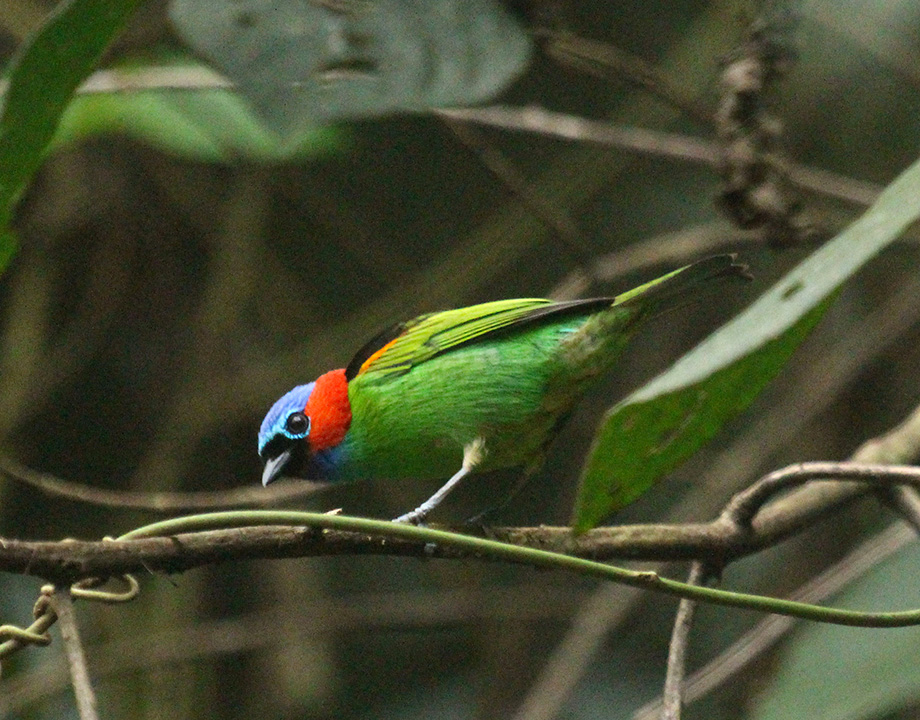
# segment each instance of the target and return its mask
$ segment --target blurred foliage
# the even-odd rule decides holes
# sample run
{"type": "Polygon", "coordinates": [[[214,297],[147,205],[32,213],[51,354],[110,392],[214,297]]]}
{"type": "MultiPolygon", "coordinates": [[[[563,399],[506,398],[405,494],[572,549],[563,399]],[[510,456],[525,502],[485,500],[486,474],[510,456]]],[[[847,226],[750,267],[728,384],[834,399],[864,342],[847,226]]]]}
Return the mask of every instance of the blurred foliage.
{"type": "Polygon", "coordinates": [[[11,231],[0,232],[0,274],[2,274],[14,256],[18,245],[15,237],[11,231]]]}
{"type": "MultiPolygon", "coordinates": [[[[862,720],[868,718],[914,716],[918,702],[917,689],[920,684],[920,672],[913,660],[916,652],[917,632],[896,630],[854,642],[854,637],[826,626],[811,625],[803,628],[782,651],[784,661],[770,690],[755,707],[752,717],[756,720],[782,720],[798,714],[816,720],[862,720]]],[[[905,598],[916,597],[916,568],[920,558],[920,548],[915,544],[875,568],[857,583],[834,599],[834,603],[850,607],[902,606],[905,598]]]]}
{"type": "Polygon", "coordinates": [[[305,3],[299,0],[172,0],[169,12],[178,34],[192,47],[224,71],[250,100],[270,128],[283,137],[319,123],[450,105],[464,105],[490,99],[526,68],[532,50],[528,34],[497,0],[378,0],[373,4],[326,2],[305,3]]]}
{"type": "Polygon", "coordinates": [[[62,4],[36,34],[22,45],[5,73],[7,85],[4,89],[0,119],[0,233],[4,233],[11,217],[13,207],[42,160],[47,145],[54,132],[61,113],[68,103],[74,91],[91,72],[114,37],[122,28],[138,4],[138,0],[121,0],[117,2],[94,0],[76,0],[62,4]]]}
{"type": "MultiPolygon", "coordinates": [[[[664,317],[644,333],[617,373],[585,401],[556,444],[546,468],[498,521],[562,523],[569,517],[579,469],[602,411],[661,370],[809,254],[813,247],[767,248],[758,233],[732,229],[713,208],[720,181],[709,166],[497,129],[479,129],[471,145],[430,113],[356,122],[332,133],[348,140],[281,164],[258,163],[221,128],[240,120],[211,106],[214,150],[185,156],[190,98],[125,98],[122,110],[85,98],[79,126],[110,132],[66,145],[49,157],[17,209],[13,224],[21,246],[0,284],[0,451],[47,472],[101,488],[218,489],[259,482],[254,433],[268,404],[291,385],[343,364],[378,327],[424,311],[501,297],[538,296],[579,286],[586,295],[615,293],[714,249],[739,251],[758,277],[752,287],[664,317]],[[485,150],[499,153],[524,181],[525,195],[498,172],[485,150]],[[642,247],[644,262],[619,266],[615,260],[642,247]]],[[[374,558],[329,558],[210,568],[173,579],[145,578],[142,598],[121,609],[78,606],[104,716],[140,718],[512,717],[521,706],[540,708],[525,717],[625,717],[660,690],[674,601],[519,568],[374,558]]],[[[767,470],[796,460],[844,458],[864,440],[889,428],[919,402],[918,251],[913,236],[887,250],[854,278],[775,383],[705,449],[615,519],[619,522],[708,520],[731,493],[767,470]]],[[[886,184],[915,159],[920,95],[920,10],[915,3],[808,0],[798,3],[797,62],[771,97],[788,157],[852,178],[886,184]]],[[[695,136],[710,136],[713,130],[629,77],[596,72],[542,51],[556,31],[611,45],[648,61],[699,107],[715,107],[720,63],[742,37],[758,2],[681,2],[655,6],[631,0],[509,4],[536,40],[530,67],[498,100],[695,136]]],[[[729,584],[782,594],[829,563],[883,521],[877,505],[865,502],[778,547],[730,567],[729,584]]],[[[1,478],[0,535],[23,537],[96,537],[125,530],[151,517],[55,500],[1,478]]],[[[73,712],[58,642],[4,662],[3,696],[13,718],[57,718],[73,712]]],[[[785,684],[784,657],[776,653],[687,713],[687,717],[736,718],[785,684]]],[[[391,517],[428,495],[432,487],[363,483],[327,489],[303,505],[391,517]]],[[[168,23],[166,2],[145,2],[103,61],[107,66],[183,46],[168,23]]],[[[749,615],[705,607],[693,631],[692,663],[715,656],[753,621],[749,615]]],[[[462,520],[515,485],[514,472],[479,477],[452,497],[439,518],[462,520]]],[[[882,662],[864,666],[859,682],[891,690],[865,717],[910,717],[920,686],[881,682],[890,667],[882,662]]],[[[0,50],[8,60],[50,1],[7,0],[0,11],[0,50]]],[[[864,210],[814,191],[801,200],[830,236],[864,210]]],[[[0,575],[0,620],[26,618],[39,583],[0,575]]],[[[895,655],[880,632],[839,629],[840,657],[861,648],[895,655]]],[[[853,675],[817,669],[794,693],[853,682],[853,675]]],[[[899,606],[868,584],[860,603],[899,606]]]]}
{"type": "MultiPolygon", "coordinates": [[[[153,146],[189,160],[226,163],[251,160],[271,162],[286,161],[344,150],[345,134],[341,129],[328,126],[312,126],[284,140],[269,130],[238,93],[221,88],[168,92],[157,91],[107,92],[88,93],[74,98],[63,114],[53,141],[53,147],[85,140],[93,136],[117,133],[144,141],[153,146]]],[[[168,76],[171,72],[200,72],[202,66],[158,58],[155,64],[134,65],[114,69],[116,82],[130,84],[155,69],[159,74],[168,76]]]]}

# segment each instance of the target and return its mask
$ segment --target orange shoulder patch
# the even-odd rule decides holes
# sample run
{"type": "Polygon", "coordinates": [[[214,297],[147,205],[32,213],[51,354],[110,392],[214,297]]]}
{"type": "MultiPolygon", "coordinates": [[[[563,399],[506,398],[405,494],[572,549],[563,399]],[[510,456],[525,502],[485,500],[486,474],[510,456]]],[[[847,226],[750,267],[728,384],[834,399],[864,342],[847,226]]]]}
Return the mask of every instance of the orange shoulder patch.
{"type": "Polygon", "coordinates": [[[358,376],[365,371],[375,361],[399,340],[402,336],[402,334],[384,345],[365,360],[362,364],[358,372],[358,376]]]}

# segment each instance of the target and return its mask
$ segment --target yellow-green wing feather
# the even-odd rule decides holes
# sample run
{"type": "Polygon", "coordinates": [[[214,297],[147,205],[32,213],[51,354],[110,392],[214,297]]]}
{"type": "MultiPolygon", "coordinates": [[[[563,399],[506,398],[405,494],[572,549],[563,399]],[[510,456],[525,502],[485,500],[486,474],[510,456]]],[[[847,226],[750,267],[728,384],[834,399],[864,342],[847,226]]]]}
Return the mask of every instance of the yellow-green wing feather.
{"type": "Polygon", "coordinates": [[[611,321],[617,327],[628,320],[633,323],[680,303],[687,289],[704,281],[720,277],[743,276],[747,269],[734,263],[734,256],[722,254],[676,270],[613,298],[597,298],[564,302],[535,298],[501,300],[424,315],[390,328],[373,339],[358,352],[346,368],[346,379],[351,380],[357,377],[374,381],[403,374],[415,366],[441,353],[512,328],[532,327],[535,323],[552,322],[570,313],[589,315],[606,307],[629,307],[633,312],[627,316],[613,315],[611,321]]]}
{"type": "Polygon", "coordinates": [[[495,301],[462,308],[423,315],[387,330],[362,348],[349,365],[346,374],[350,377],[375,375],[379,377],[406,372],[414,366],[450,349],[516,324],[538,308],[555,304],[550,300],[534,298],[495,301]]]}

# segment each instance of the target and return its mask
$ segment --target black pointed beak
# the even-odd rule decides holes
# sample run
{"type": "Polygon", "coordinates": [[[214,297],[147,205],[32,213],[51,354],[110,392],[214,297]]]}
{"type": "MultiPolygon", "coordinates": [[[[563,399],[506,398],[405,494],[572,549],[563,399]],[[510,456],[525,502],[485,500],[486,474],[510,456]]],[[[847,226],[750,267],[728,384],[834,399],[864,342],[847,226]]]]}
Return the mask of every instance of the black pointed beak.
{"type": "Polygon", "coordinates": [[[292,449],[288,448],[275,457],[267,459],[264,466],[262,478],[262,485],[266,486],[275,480],[280,476],[291,459],[292,455],[292,449]]]}

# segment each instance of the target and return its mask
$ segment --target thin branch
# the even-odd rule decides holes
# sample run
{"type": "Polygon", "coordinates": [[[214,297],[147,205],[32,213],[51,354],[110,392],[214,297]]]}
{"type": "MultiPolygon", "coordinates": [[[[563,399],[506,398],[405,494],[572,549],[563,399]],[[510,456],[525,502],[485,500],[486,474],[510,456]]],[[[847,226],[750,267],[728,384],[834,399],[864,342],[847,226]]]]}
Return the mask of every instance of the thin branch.
{"type": "Polygon", "coordinates": [[[456,108],[435,110],[434,114],[457,120],[510,130],[526,131],[563,139],[615,147],[619,149],[666,157],[673,159],[716,166],[719,161],[720,148],[717,142],[680,134],[615,124],[552,111],[535,105],[519,107],[513,106],[496,105],[482,108],[456,108]]]}
{"type": "MultiPolygon", "coordinates": [[[[437,114],[460,120],[509,129],[529,131],[561,138],[616,147],[622,149],[719,167],[722,147],[717,142],[678,134],[618,125],[555,112],[534,106],[523,107],[491,106],[492,107],[437,110],[437,114]]],[[[790,181],[800,188],[862,206],[869,206],[882,190],[879,186],[799,164],[771,158],[789,177],[790,181]]]]}
{"type": "MultiPolygon", "coordinates": [[[[695,673],[688,682],[685,701],[693,702],[721,685],[773,646],[792,628],[794,621],[780,616],[771,616],[762,620],[717,658],[695,673]]],[[[819,602],[835,593],[905,545],[917,536],[905,527],[897,525],[869,540],[815,578],[793,592],[791,598],[808,602],[819,602]]],[[[880,436],[868,440],[854,452],[850,459],[855,462],[892,463],[910,461],[920,456],[920,405],[907,418],[894,428],[880,436]]],[[[903,506],[897,499],[894,504],[901,515],[916,528],[914,514],[917,508],[916,491],[912,488],[897,487],[889,489],[901,498],[909,498],[903,506]]],[[[633,720],[651,720],[660,712],[661,700],[655,699],[636,712],[633,720]]],[[[792,500],[800,493],[810,493],[808,488],[793,493],[792,500]]]]}
{"type": "MultiPolygon", "coordinates": [[[[524,546],[402,523],[345,516],[334,513],[321,514],[296,511],[235,511],[175,518],[137,528],[117,540],[101,543],[108,546],[121,545],[128,549],[140,540],[164,540],[173,551],[165,570],[189,567],[186,550],[204,537],[222,535],[228,528],[239,527],[237,540],[222,547],[209,546],[211,562],[241,558],[240,550],[250,547],[243,537],[263,528],[283,530],[294,534],[293,546],[314,540],[323,541],[331,531],[378,540],[380,552],[398,542],[414,545],[414,552],[426,558],[455,556],[497,560],[549,569],[563,570],[687,599],[702,600],[717,605],[793,616],[798,618],[857,627],[901,627],[920,624],[920,609],[876,612],[832,608],[684,583],[661,576],[655,572],[632,570],[541,548],[524,546]],[[224,528],[214,532],[208,528],[224,528]]],[[[128,601],[136,595],[137,582],[127,575],[129,590],[121,593],[93,590],[96,578],[111,574],[108,568],[79,582],[80,596],[112,602],[128,601]]],[[[731,532],[731,539],[744,539],[746,534],[736,532],[737,526],[720,518],[716,523],[731,532]]],[[[65,566],[58,569],[56,575],[77,573],[71,557],[66,557],[65,566]]],[[[21,548],[33,543],[0,541],[0,551],[21,548]]],[[[263,551],[249,557],[275,557],[280,543],[274,542],[269,553],[263,551]]],[[[73,547],[77,541],[63,541],[44,545],[73,547]]],[[[135,558],[146,570],[153,563],[135,558]]],[[[31,559],[22,572],[32,571],[31,559]]],[[[204,564],[199,557],[194,565],[204,564]]],[[[3,649],[7,654],[16,648],[3,649]]],[[[300,550],[296,556],[307,554],[300,550]]]]}
{"type": "Polygon", "coordinates": [[[56,587],[52,599],[52,604],[59,620],[62,639],[68,662],[80,720],[98,720],[96,697],[91,684],[73,607],[73,601],[68,587],[56,587]]]}
{"type": "MultiPolygon", "coordinates": [[[[95,71],[77,90],[76,94],[80,95],[172,90],[229,90],[234,88],[234,83],[204,65],[197,66],[169,66],[123,69],[108,69],[95,71]]],[[[6,94],[9,82],[4,79],[0,84],[0,95],[6,94]]]]}
{"type": "MultiPolygon", "coordinates": [[[[686,669],[686,655],[693,618],[697,602],[683,598],[679,605],[669,647],[666,677],[664,687],[661,720],[680,720],[683,703],[684,682],[686,669]]],[[[687,583],[697,585],[705,583],[707,573],[704,563],[696,561],[692,564],[687,583]]]]}
{"type": "MultiPolygon", "coordinates": [[[[426,541],[378,536],[363,532],[295,527],[266,526],[211,530],[184,534],[171,538],[156,537],[110,541],[25,541],[5,538],[0,543],[0,571],[30,574],[56,581],[71,581],[90,576],[105,577],[149,570],[176,572],[228,560],[362,554],[454,558],[480,557],[478,552],[442,545],[432,548],[426,541]]],[[[835,509],[840,504],[868,491],[865,482],[842,481],[834,483],[820,482],[776,500],[757,514],[748,529],[721,517],[709,523],[675,525],[657,524],[601,527],[575,537],[569,527],[497,527],[484,530],[490,539],[515,545],[599,560],[625,559],[696,559],[720,563],[747,555],[777,543],[835,509]],[[837,485],[846,487],[844,492],[832,492],[837,485]]],[[[895,484],[920,481],[920,468],[834,463],[798,464],[767,476],[760,483],[775,491],[777,473],[789,478],[789,483],[801,483],[807,478],[832,479],[835,468],[843,477],[859,477],[866,482],[895,484]]]]}
{"type": "MultiPolygon", "coordinates": [[[[711,589],[670,580],[652,572],[638,572],[539,548],[518,546],[493,540],[376,520],[290,511],[239,511],[175,518],[139,528],[122,536],[121,542],[164,537],[172,544],[185,549],[197,539],[216,532],[208,529],[241,526],[239,533],[249,533],[263,526],[276,526],[323,541],[329,532],[338,531],[347,535],[363,535],[382,538],[381,548],[393,540],[421,545],[424,557],[449,556],[440,553],[439,548],[473,557],[502,560],[542,567],[567,570],[690,599],[705,600],[716,604],[795,616],[801,618],[854,626],[873,627],[899,627],[920,622],[920,610],[873,613],[820,607],[786,600],[711,589]]],[[[736,510],[751,505],[734,502],[735,512],[726,512],[713,524],[730,533],[728,541],[745,539],[751,530],[734,519],[747,516],[736,510]]],[[[131,588],[127,594],[116,594],[81,588],[81,595],[114,601],[130,599],[136,591],[136,583],[129,577],[131,588]]],[[[889,480],[896,483],[915,479],[905,468],[893,466],[889,480]]],[[[882,473],[876,468],[863,468],[860,476],[877,483],[882,481],[882,473]]],[[[760,485],[773,489],[781,486],[775,480],[781,473],[774,473],[763,480],[760,485]]],[[[167,569],[187,566],[188,558],[173,557],[167,569]]],[[[797,467],[784,476],[802,482],[803,468],[797,467]]],[[[22,548],[30,543],[0,542],[4,550],[22,548]]],[[[824,477],[827,468],[826,464],[815,464],[814,477],[824,477]]],[[[113,573],[107,568],[83,581],[93,583],[92,577],[104,577],[113,573]]],[[[35,549],[22,572],[31,572],[35,549]]],[[[225,552],[213,556],[212,562],[227,559],[225,552]]],[[[237,560],[240,543],[233,543],[237,552],[228,553],[237,560]]],[[[58,545],[73,546],[74,541],[64,541],[58,545]]],[[[73,572],[72,559],[66,558],[71,567],[67,572],[73,572]]],[[[62,568],[55,572],[60,577],[66,570],[62,568]]],[[[151,563],[141,560],[143,567],[148,568],[151,563]]],[[[749,492],[745,497],[764,495],[749,492]]],[[[717,562],[724,563],[724,552],[717,562]]],[[[856,468],[846,468],[855,474],[856,468]]]]}
{"type": "Polygon", "coordinates": [[[755,516],[767,501],[779,493],[815,480],[842,480],[849,479],[886,487],[896,484],[920,485],[920,467],[867,464],[848,462],[835,463],[831,462],[807,462],[790,466],[773,472],[762,478],[745,490],[737,494],[726,507],[722,514],[722,518],[738,526],[749,526],[755,516]]]}
{"type": "Polygon", "coordinates": [[[0,457],[0,474],[37,489],[47,495],[112,508],[143,510],[159,512],[182,512],[219,509],[242,506],[264,506],[301,498],[317,493],[325,488],[325,484],[306,481],[294,481],[274,484],[266,488],[251,486],[223,491],[169,492],[122,491],[95,487],[61,479],[50,474],[34,471],[8,458],[0,457]]]}
{"type": "Polygon", "coordinates": [[[586,38],[567,32],[548,32],[544,51],[558,62],[578,70],[604,79],[621,80],[647,91],[702,124],[710,124],[712,112],[706,104],[689,95],[685,90],[686,85],[680,85],[656,65],[613,44],[586,38]]]}

